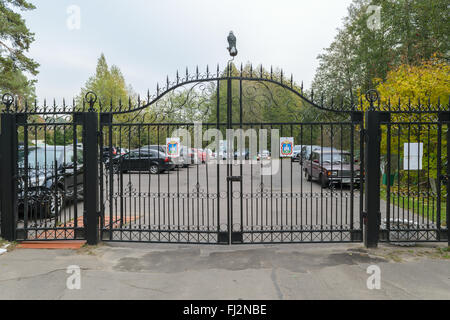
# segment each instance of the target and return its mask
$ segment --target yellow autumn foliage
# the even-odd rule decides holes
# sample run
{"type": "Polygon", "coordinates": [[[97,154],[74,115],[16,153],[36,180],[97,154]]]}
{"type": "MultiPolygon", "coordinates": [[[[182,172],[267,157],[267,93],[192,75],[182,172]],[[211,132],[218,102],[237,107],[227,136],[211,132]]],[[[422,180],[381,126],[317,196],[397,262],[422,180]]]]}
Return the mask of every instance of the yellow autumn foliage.
{"type": "Polygon", "coordinates": [[[376,88],[380,95],[382,105],[388,104],[389,97],[393,106],[398,105],[398,100],[402,100],[402,108],[405,108],[410,98],[411,104],[417,107],[419,99],[423,105],[422,108],[426,108],[428,103],[434,106],[438,106],[439,100],[442,106],[448,106],[450,91],[450,66],[446,63],[438,61],[435,57],[428,61],[424,61],[419,65],[409,66],[411,65],[402,65],[396,69],[389,72],[385,81],[375,78],[376,88]]]}

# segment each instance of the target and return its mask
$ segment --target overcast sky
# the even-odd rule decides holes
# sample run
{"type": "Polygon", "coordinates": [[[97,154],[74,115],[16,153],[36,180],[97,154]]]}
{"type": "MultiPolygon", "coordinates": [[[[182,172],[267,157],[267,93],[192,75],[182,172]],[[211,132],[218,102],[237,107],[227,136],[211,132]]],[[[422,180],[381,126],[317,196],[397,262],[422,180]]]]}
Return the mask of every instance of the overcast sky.
{"type": "Polygon", "coordinates": [[[184,71],[186,67],[193,69],[198,65],[201,70],[205,70],[207,64],[214,69],[218,62],[222,68],[228,59],[226,39],[230,30],[235,32],[239,53],[236,63],[252,62],[255,66],[262,63],[267,69],[271,66],[283,68],[286,74],[293,73],[295,82],[304,81],[306,87],[310,86],[318,63],[317,56],[330,44],[352,0],[157,0],[32,0],[38,9],[24,14],[28,26],[37,35],[29,55],[40,63],[37,88],[37,98],[71,98],[77,95],[89,76],[93,75],[98,57],[103,51],[109,64],[115,64],[121,69],[127,82],[140,94],[146,94],[148,87],[153,93],[157,82],[165,82],[166,76],[174,77],[177,69],[184,71]],[[72,4],[80,8],[80,26],[78,30],[75,16],[67,13],[72,4]],[[67,19],[72,27],[68,28],[67,19]]]}

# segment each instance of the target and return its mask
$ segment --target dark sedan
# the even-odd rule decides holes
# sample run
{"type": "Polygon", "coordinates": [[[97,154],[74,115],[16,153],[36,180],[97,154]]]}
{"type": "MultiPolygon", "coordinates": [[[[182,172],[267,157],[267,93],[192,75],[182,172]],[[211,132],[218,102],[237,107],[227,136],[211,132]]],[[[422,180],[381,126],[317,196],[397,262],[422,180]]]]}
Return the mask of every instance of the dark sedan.
{"type": "Polygon", "coordinates": [[[25,155],[25,148],[19,149],[19,167],[18,194],[19,212],[22,213],[27,209],[27,215],[31,212],[36,212],[40,217],[56,216],[63,207],[67,201],[83,200],[83,150],[77,149],[75,153],[73,146],[54,146],[30,147],[25,155]]]}
{"type": "Polygon", "coordinates": [[[167,171],[173,170],[176,166],[169,157],[168,157],[162,152],[155,150],[145,150],[141,149],[139,150],[133,150],[126,154],[115,157],[112,161],[112,164],[114,172],[120,172],[124,173],[129,172],[139,172],[144,171],[148,172],[152,174],[156,174],[167,171]]]}

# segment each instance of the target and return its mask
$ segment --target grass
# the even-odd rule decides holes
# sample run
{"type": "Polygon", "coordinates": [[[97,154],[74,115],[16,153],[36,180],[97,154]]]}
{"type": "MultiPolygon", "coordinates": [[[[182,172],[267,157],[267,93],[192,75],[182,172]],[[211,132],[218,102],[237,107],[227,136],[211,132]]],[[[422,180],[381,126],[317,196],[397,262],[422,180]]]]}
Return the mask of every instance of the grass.
{"type": "MultiPolygon", "coordinates": [[[[394,205],[400,208],[400,216],[402,213],[402,209],[418,215],[424,218],[425,222],[428,217],[430,222],[437,223],[437,201],[433,199],[409,196],[400,196],[396,194],[392,194],[390,198],[390,206],[394,205]]],[[[446,226],[446,202],[441,202],[441,210],[440,214],[441,222],[441,226],[446,226]]],[[[387,191],[385,185],[380,190],[380,195],[383,200],[387,201],[387,191]]]]}
{"type": "Polygon", "coordinates": [[[9,242],[0,238],[0,248],[5,248],[3,247],[9,244],[8,248],[7,246],[7,251],[9,252],[13,250],[14,250],[17,245],[17,243],[15,242],[9,242]]]}

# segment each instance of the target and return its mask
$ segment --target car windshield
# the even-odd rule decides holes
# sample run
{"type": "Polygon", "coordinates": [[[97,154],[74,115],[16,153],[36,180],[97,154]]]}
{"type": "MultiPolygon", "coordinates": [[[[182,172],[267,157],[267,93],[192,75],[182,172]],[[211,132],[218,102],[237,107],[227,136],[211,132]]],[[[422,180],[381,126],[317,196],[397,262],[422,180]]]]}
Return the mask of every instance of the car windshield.
{"type": "Polygon", "coordinates": [[[298,152],[301,151],[301,146],[295,146],[294,149],[294,151],[298,152]]]}
{"type": "Polygon", "coordinates": [[[350,158],[351,158],[350,154],[340,153],[333,154],[329,153],[327,153],[322,155],[322,162],[327,163],[350,163],[350,158]]]}

